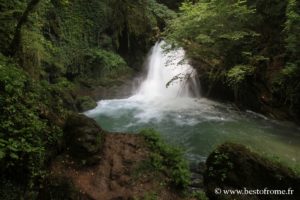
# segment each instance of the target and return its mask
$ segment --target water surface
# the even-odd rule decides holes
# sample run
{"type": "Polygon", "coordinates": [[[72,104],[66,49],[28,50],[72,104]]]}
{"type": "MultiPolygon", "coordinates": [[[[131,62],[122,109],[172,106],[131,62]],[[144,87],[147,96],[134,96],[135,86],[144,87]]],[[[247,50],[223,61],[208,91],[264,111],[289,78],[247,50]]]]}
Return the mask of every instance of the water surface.
{"type": "Polygon", "coordinates": [[[300,166],[300,128],[291,123],[280,122],[268,119],[261,115],[251,112],[239,112],[230,105],[218,103],[201,97],[200,93],[199,84],[196,80],[197,75],[195,71],[184,59],[184,51],[180,49],[166,53],[161,49],[165,42],[160,42],[155,45],[150,54],[148,60],[148,72],[147,76],[133,96],[126,99],[116,99],[99,101],[97,107],[85,114],[92,117],[105,129],[114,132],[129,132],[136,133],[145,128],[153,128],[159,131],[168,143],[179,146],[185,149],[187,158],[192,162],[198,162],[205,159],[216,146],[227,141],[243,144],[249,147],[253,150],[270,157],[277,158],[293,167],[300,166]],[[166,85],[173,77],[177,77],[168,88],[166,85]]]}

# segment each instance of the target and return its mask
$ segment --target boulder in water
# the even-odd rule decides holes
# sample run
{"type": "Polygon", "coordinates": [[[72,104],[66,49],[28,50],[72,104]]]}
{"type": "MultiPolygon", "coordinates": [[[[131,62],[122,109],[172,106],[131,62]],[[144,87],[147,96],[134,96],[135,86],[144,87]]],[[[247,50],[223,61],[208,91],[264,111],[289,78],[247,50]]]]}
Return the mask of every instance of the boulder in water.
{"type": "Polygon", "coordinates": [[[104,137],[104,131],[100,127],[94,120],[89,118],[84,115],[80,114],[72,114],[67,120],[64,129],[64,136],[65,142],[72,156],[75,158],[81,159],[84,163],[93,164],[97,163],[100,159],[98,155],[102,145],[104,137]]]}
{"type": "Polygon", "coordinates": [[[274,200],[289,199],[296,199],[297,195],[296,193],[300,191],[300,177],[289,169],[277,163],[274,163],[260,156],[241,145],[230,143],[225,143],[217,148],[212,154],[210,154],[206,162],[207,168],[204,175],[204,184],[208,197],[215,200],[232,199],[240,200],[249,199],[262,199],[266,200],[270,199],[274,200]],[[246,189],[249,190],[286,190],[288,193],[288,189],[293,190],[294,195],[226,195],[219,193],[221,189],[242,190],[246,189]]]}

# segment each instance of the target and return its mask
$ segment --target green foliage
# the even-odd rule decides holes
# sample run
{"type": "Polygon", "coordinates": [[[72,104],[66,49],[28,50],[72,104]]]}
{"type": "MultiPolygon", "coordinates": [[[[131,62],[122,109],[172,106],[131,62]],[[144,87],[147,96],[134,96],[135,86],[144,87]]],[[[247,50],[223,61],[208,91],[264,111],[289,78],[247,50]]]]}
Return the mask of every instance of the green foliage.
{"type": "Polygon", "coordinates": [[[221,64],[224,58],[237,44],[242,43],[244,38],[248,40],[256,34],[245,26],[245,23],[252,14],[253,14],[254,10],[248,8],[245,1],[237,1],[234,3],[226,1],[217,1],[214,0],[210,1],[203,1],[195,3],[187,2],[183,3],[180,9],[181,12],[179,17],[173,20],[169,25],[167,32],[167,37],[172,43],[177,44],[186,48],[190,57],[192,58],[199,59],[210,67],[216,67],[221,64]]]}
{"type": "Polygon", "coordinates": [[[148,6],[149,12],[153,13],[157,18],[157,19],[162,19],[166,22],[173,19],[177,16],[176,13],[171,10],[170,10],[165,6],[162,4],[157,3],[155,0],[148,0],[148,6]]]}
{"type": "Polygon", "coordinates": [[[85,53],[85,62],[83,68],[81,72],[74,72],[69,71],[69,74],[74,74],[74,75],[78,81],[83,82],[87,85],[94,86],[98,85],[107,86],[116,85],[120,83],[123,79],[132,75],[133,71],[127,64],[123,58],[117,54],[113,52],[99,49],[92,49],[85,53]]]}
{"type": "Polygon", "coordinates": [[[0,9],[1,7],[0,18],[1,23],[0,30],[0,40],[1,52],[3,53],[8,47],[13,37],[15,29],[15,27],[17,23],[17,17],[21,16],[26,7],[26,2],[25,0],[19,1],[21,0],[9,0],[11,1],[4,0],[0,0],[0,9]]]}
{"type": "Polygon", "coordinates": [[[282,71],[278,74],[274,80],[272,85],[272,89],[273,95],[278,97],[279,101],[280,101],[289,106],[292,113],[299,113],[300,111],[300,81],[299,83],[300,77],[300,70],[299,65],[297,65],[293,63],[288,63],[282,71]]]}
{"type": "Polygon", "coordinates": [[[251,65],[242,52],[250,52],[254,55],[258,54],[248,47],[259,35],[248,26],[248,22],[255,13],[255,9],[249,8],[246,1],[237,1],[213,0],[209,1],[198,1],[195,3],[188,1],[184,2],[180,8],[180,13],[179,17],[171,21],[166,32],[167,36],[167,40],[175,46],[182,46],[187,50],[187,55],[201,66],[202,76],[207,77],[208,83],[212,85],[218,81],[224,82],[224,80],[229,79],[227,82],[229,86],[234,86],[234,88],[238,88],[244,77],[248,72],[245,67],[233,67],[236,66],[244,66],[251,65]]]}
{"type": "Polygon", "coordinates": [[[63,4],[59,1],[55,0],[45,11],[46,19],[43,24],[42,30],[44,35],[47,40],[44,45],[49,55],[42,58],[47,64],[48,71],[57,76],[66,76],[72,80],[78,77],[93,78],[105,77],[103,82],[118,78],[118,75],[126,70],[130,72],[130,70],[125,62],[116,52],[121,52],[126,59],[127,62],[138,58],[126,58],[127,53],[132,53],[141,51],[149,46],[159,22],[164,21],[173,17],[174,13],[162,5],[157,3],[153,0],[146,0],[132,1],[134,0],[118,1],[94,0],[90,1],[76,0],[63,4]],[[96,66],[92,66],[93,73],[89,64],[96,60],[103,60],[96,66]]]}
{"type": "Polygon", "coordinates": [[[72,109],[77,102],[85,109],[96,105],[90,99],[82,98],[76,102],[70,91],[75,89],[75,83],[81,83],[79,79],[92,80],[94,84],[109,85],[118,81],[133,71],[128,66],[125,54],[129,53],[129,49],[123,50],[124,46],[131,47],[131,52],[139,52],[141,47],[147,51],[153,39],[157,26],[166,20],[170,19],[175,15],[169,9],[153,0],[141,0],[137,1],[129,0],[122,1],[94,0],[87,1],[83,0],[52,0],[40,1],[38,5],[28,13],[28,17],[21,28],[20,44],[14,57],[9,59],[1,54],[6,54],[16,32],[16,26],[25,10],[31,1],[23,0],[0,0],[0,42],[1,48],[0,63],[0,169],[7,177],[18,178],[21,174],[24,178],[21,184],[26,185],[30,188],[36,185],[38,178],[42,178],[45,161],[57,150],[56,146],[62,135],[62,129],[57,125],[62,125],[66,114],[66,108],[72,109]],[[117,54],[123,51],[123,58],[117,54]],[[118,45],[125,42],[126,44],[118,45]]]}
{"type": "Polygon", "coordinates": [[[279,96],[279,100],[285,104],[289,105],[291,113],[300,113],[300,81],[299,83],[300,77],[300,61],[299,57],[300,53],[300,14],[299,10],[300,4],[298,1],[292,0],[288,0],[288,3],[286,11],[286,15],[287,19],[285,23],[285,27],[283,32],[285,33],[285,41],[287,62],[285,66],[281,71],[276,77],[273,83],[273,92],[274,96],[279,96]]]}
{"type": "Polygon", "coordinates": [[[159,4],[154,0],[127,0],[122,3],[121,4],[118,0],[114,0],[109,3],[112,9],[112,27],[115,31],[114,39],[117,46],[119,46],[119,36],[124,36],[124,32],[128,38],[128,46],[131,46],[130,36],[142,36],[147,38],[151,38],[151,34],[153,34],[153,28],[157,27],[159,22],[167,20],[173,18],[176,14],[170,10],[166,6],[159,4]]]}
{"type": "Polygon", "coordinates": [[[158,132],[152,129],[144,129],[139,133],[144,137],[146,142],[152,153],[150,156],[150,165],[153,170],[161,171],[167,173],[170,178],[173,184],[174,184],[178,187],[185,189],[190,182],[190,172],[187,163],[183,158],[183,154],[181,150],[168,145],[164,142],[162,140],[158,132]]]}
{"type": "Polygon", "coordinates": [[[230,86],[235,87],[233,88],[240,86],[243,81],[245,81],[246,77],[253,74],[254,70],[254,68],[253,66],[241,65],[237,65],[229,70],[227,74],[228,81],[230,86]]]}
{"type": "Polygon", "coordinates": [[[205,193],[206,192],[198,191],[200,192],[195,192],[191,195],[194,197],[198,200],[208,200],[208,198],[205,193]]]}
{"type": "Polygon", "coordinates": [[[294,0],[288,0],[288,3],[286,11],[287,21],[286,19],[284,31],[286,35],[285,39],[287,52],[289,54],[288,56],[293,63],[297,63],[299,66],[300,62],[299,56],[300,54],[300,12],[299,10],[300,4],[298,1],[294,0]]]}
{"type": "Polygon", "coordinates": [[[206,0],[202,1],[186,1],[181,5],[180,10],[179,17],[172,20],[169,24],[166,31],[166,38],[174,47],[181,46],[185,48],[187,55],[196,65],[201,72],[201,77],[205,82],[205,86],[208,94],[216,83],[219,91],[221,83],[225,92],[231,94],[226,90],[231,89],[237,103],[248,103],[239,101],[247,101],[243,96],[247,95],[247,91],[251,91],[251,95],[256,95],[255,99],[267,93],[272,93],[272,101],[277,105],[290,107],[290,113],[298,115],[300,111],[299,57],[300,53],[300,15],[299,11],[300,5],[299,1],[293,0],[286,0],[282,1],[278,0],[271,1],[257,0],[252,1],[248,0],[235,0],[231,1],[221,0],[206,0]],[[261,85],[267,85],[267,87],[261,85]]]}
{"type": "Polygon", "coordinates": [[[46,150],[49,145],[55,145],[58,139],[61,137],[62,133],[61,129],[46,120],[40,118],[42,110],[47,106],[47,100],[44,98],[47,91],[35,83],[31,81],[28,77],[22,70],[17,68],[12,62],[1,55],[0,60],[0,113],[0,157],[1,169],[5,171],[9,174],[12,173],[14,178],[21,174],[28,178],[29,182],[37,177],[40,177],[43,173],[42,169],[46,158],[46,150]]]}
{"type": "Polygon", "coordinates": [[[99,65],[97,66],[102,68],[101,71],[100,77],[105,78],[116,78],[129,71],[131,71],[130,70],[127,65],[123,58],[116,54],[115,53],[103,50],[96,50],[93,52],[93,56],[92,59],[100,61],[95,64],[99,65]]]}
{"type": "Polygon", "coordinates": [[[27,99],[23,99],[25,86],[28,82],[27,77],[19,70],[15,67],[11,65],[7,67],[3,60],[1,63],[1,72],[0,76],[2,96],[1,97],[1,132],[1,159],[9,157],[11,161],[6,163],[6,168],[14,165],[16,161],[25,159],[24,153],[34,156],[38,156],[37,160],[41,158],[39,156],[43,150],[41,142],[41,134],[45,128],[45,124],[38,120],[34,109],[31,104],[35,97],[35,94],[31,93],[26,94],[27,99]]]}
{"type": "MultiPolygon", "coordinates": [[[[92,48],[94,56],[105,58],[103,66],[98,66],[104,73],[100,76],[109,76],[103,82],[118,78],[117,71],[123,73],[124,71],[119,71],[123,66],[127,65],[123,59],[116,56],[116,52],[124,51],[136,52],[143,51],[141,48],[148,50],[155,35],[159,24],[163,24],[167,20],[172,18],[176,15],[162,4],[158,4],[155,0],[143,0],[135,1],[131,0],[121,1],[94,0],[88,1],[80,0],[68,1],[52,0],[54,1],[41,1],[33,12],[29,13],[27,23],[22,27],[21,36],[21,43],[17,57],[21,66],[28,72],[30,76],[37,80],[42,78],[54,83],[59,78],[63,76],[73,80],[79,77],[85,76],[90,66],[86,65],[92,48]]],[[[0,18],[4,25],[0,29],[0,35],[2,52],[6,51],[13,37],[16,25],[26,7],[28,2],[23,0],[16,0],[8,2],[0,0],[1,10],[0,18]]],[[[122,55],[128,60],[124,52],[122,55]]],[[[129,58],[133,60],[137,58],[129,58]]]]}
{"type": "Polygon", "coordinates": [[[214,156],[214,162],[211,164],[213,164],[208,170],[208,174],[209,176],[218,177],[222,182],[225,181],[228,172],[232,169],[233,169],[233,164],[226,153],[222,153],[217,150],[215,150],[213,154],[214,156]],[[221,165],[221,169],[220,167],[221,165]]]}
{"type": "Polygon", "coordinates": [[[255,67],[248,65],[237,65],[229,70],[226,75],[227,80],[228,84],[234,91],[235,95],[235,99],[238,99],[238,95],[239,91],[243,89],[247,83],[247,77],[249,82],[249,78],[254,74],[255,67]]]}
{"type": "Polygon", "coordinates": [[[158,0],[156,1],[162,4],[165,4],[167,6],[171,9],[177,10],[182,2],[184,1],[182,0],[158,0]]]}

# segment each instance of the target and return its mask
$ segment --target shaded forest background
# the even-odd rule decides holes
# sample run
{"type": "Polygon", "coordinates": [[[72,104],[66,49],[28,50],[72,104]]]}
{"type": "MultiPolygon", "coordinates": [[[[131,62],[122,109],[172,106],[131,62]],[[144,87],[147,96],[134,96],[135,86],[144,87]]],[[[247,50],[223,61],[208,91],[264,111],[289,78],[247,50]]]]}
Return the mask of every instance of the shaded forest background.
{"type": "Polygon", "coordinates": [[[47,165],[62,148],[61,140],[63,133],[62,127],[67,116],[72,112],[80,112],[96,105],[93,99],[86,94],[82,95],[81,91],[99,87],[110,88],[124,84],[142,70],[142,64],[148,51],[161,36],[175,47],[184,46],[191,63],[199,73],[203,95],[214,99],[234,101],[238,107],[254,110],[281,119],[298,120],[300,112],[300,2],[295,0],[255,0],[243,1],[213,0],[185,1],[182,5],[180,0],[89,0],[0,0],[0,53],[0,143],[1,195],[11,200],[24,193],[30,198],[35,196],[46,173],[47,165]]]}

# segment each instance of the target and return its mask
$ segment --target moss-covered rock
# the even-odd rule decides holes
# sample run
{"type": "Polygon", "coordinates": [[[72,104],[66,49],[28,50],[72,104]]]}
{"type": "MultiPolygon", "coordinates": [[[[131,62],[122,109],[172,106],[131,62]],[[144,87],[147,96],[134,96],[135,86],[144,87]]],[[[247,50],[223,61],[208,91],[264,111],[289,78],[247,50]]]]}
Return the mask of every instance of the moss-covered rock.
{"type": "Polygon", "coordinates": [[[101,149],[104,137],[104,132],[94,120],[80,114],[72,114],[67,120],[64,129],[64,136],[67,147],[73,157],[80,160],[85,164],[96,164],[101,158],[97,155],[101,149]]]}
{"type": "Polygon", "coordinates": [[[214,152],[210,154],[206,162],[207,169],[204,175],[204,183],[208,197],[211,199],[234,199],[241,200],[245,199],[245,195],[233,195],[215,194],[215,188],[226,189],[237,189],[244,190],[245,187],[248,190],[256,190],[258,189],[263,190],[267,188],[269,190],[286,190],[290,189],[295,191],[293,195],[247,195],[247,199],[265,199],[263,200],[272,199],[296,199],[297,195],[299,195],[300,185],[300,177],[296,175],[289,169],[277,163],[274,163],[260,156],[241,145],[229,143],[225,143],[217,148],[214,152]]]}
{"type": "Polygon", "coordinates": [[[80,112],[83,112],[94,108],[98,105],[97,104],[91,97],[87,96],[85,96],[77,98],[76,104],[77,108],[80,112]]]}

